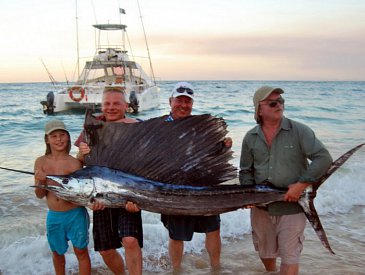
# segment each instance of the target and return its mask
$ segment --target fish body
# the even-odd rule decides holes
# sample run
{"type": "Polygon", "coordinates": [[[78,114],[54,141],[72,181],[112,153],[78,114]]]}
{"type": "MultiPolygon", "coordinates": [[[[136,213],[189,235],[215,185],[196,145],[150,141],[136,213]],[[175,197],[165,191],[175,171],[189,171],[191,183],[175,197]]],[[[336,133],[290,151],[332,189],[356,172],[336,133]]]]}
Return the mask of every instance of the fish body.
{"type": "MultiPolygon", "coordinates": [[[[50,179],[58,183],[58,185],[50,185],[36,186],[53,192],[62,199],[86,206],[93,202],[95,198],[103,199],[107,207],[123,207],[127,201],[135,202],[141,209],[157,213],[177,215],[213,215],[233,211],[246,206],[261,206],[277,201],[282,201],[286,191],[265,185],[259,185],[247,186],[235,184],[225,184],[196,186],[192,185],[177,185],[150,180],[143,177],[132,175],[119,170],[101,166],[88,166],[66,176],[46,176],[50,179]]],[[[365,144],[360,144],[339,157],[313,187],[308,187],[303,193],[298,202],[315,232],[326,249],[334,254],[329,242],[314,205],[314,199],[319,186],[357,151],[365,144]]]]}
{"type": "Polygon", "coordinates": [[[42,187],[53,192],[59,197],[63,199],[77,204],[86,206],[93,202],[96,198],[103,200],[105,205],[112,208],[119,207],[124,207],[126,202],[129,201],[136,203],[141,209],[152,212],[173,215],[214,215],[231,211],[250,205],[263,205],[275,201],[279,201],[283,199],[285,191],[264,185],[259,185],[247,186],[236,184],[223,184],[211,186],[192,186],[168,184],[155,181],[125,173],[119,170],[98,166],[89,166],[66,176],[48,176],[46,177],[58,183],[58,185],[50,185],[42,187]]]}
{"type": "MultiPolygon", "coordinates": [[[[103,200],[105,206],[111,208],[124,207],[127,201],[135,202],[141,209],[152,212],[171,215],[214,215],[236,210],[248,206],[263,206],[276,201],[283,201],[286,190],[279,189],[266,185],[254,185],[222,184],[209,186],[194,186],[167,184],[132,175],[118,170],[100,166],[88,166],[69,175],[63,176],[46,176],[57,183],[56,185],[40,185],[36,186],[53,192],[60,198],[79,205],[88,206],[96,199],[103,200]]],[[[333,253],[313,203],[315,193],[310,186],[305,191],[298,202],[302,207],[305,214],[324,246],[333,253]]]]}

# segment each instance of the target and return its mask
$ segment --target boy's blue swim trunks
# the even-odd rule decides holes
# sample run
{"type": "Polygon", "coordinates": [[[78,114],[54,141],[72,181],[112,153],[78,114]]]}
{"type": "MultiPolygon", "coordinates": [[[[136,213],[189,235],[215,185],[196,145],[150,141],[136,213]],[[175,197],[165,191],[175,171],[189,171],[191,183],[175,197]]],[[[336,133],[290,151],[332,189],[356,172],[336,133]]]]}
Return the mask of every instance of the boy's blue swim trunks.
{"type": "Polygon", "coordinates": [[[88,213],[85,207],[78,207],[69,211],[61,212],[49,210],[48,212],[46,224],[47,230],[47,237],[51,251],[61,255],[65,254],[68,248],[68,241],[71,240],[73,246],[79,249],[83,249],[87,247],[89,240],[89,233],[88,231],[90,223],[88,213]]]}

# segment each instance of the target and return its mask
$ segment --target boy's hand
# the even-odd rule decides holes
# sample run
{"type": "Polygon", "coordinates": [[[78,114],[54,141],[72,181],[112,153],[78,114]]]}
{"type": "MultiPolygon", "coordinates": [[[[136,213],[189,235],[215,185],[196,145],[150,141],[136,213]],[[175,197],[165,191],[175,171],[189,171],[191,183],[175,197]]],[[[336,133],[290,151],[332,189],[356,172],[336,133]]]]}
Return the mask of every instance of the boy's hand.
{"type": "Polygon", "coordinates": [[[36,181],[35,182],[37,186],[40,183],[45,183],[47,174],[43,171],[44,170],[38,169],[36,170],[35,171],[34,176],[36,181]]]}

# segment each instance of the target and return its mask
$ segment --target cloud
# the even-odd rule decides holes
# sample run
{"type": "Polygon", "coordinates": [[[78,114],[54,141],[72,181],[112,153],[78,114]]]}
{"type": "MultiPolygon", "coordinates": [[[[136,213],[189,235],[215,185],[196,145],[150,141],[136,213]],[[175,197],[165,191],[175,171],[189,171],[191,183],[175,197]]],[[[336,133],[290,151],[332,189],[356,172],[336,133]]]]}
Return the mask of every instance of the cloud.
{"type": "Polygon", "coordinates": [[[209,64],[214,60],[218,61],[234,74],[236,70],[249,72],[259,79],[308,79],[341,80],[345,79],[364,80],[365,62],[365,39],[362,35],[347,34],[342,36],[306,35],[292,35],[288,36],[280,35],[266,36],[242,35],[199,37],[160,36],[150,41],[154,52],[163,59],[170,57],[177,59],[181,62],[194,60],[197,67],[200,61],[209,64]]]}
{"type": "Polygon", "coordinates": [[[364,55],[365,51],[365,38],[359,35],[335,37],[309,36],[253,36],[239,35],[216,37],[212,36],[208,37],[176,37],[172,36],[160,36],[155,38],[151,41],[155,49],[161,47],[168,50],[169,54],[181,54],[232,55],[276,55],[296,56],[302,54],[308,54],[323,55],[343,53],[350,53],[355,55],[360,54],[364,55]]]}

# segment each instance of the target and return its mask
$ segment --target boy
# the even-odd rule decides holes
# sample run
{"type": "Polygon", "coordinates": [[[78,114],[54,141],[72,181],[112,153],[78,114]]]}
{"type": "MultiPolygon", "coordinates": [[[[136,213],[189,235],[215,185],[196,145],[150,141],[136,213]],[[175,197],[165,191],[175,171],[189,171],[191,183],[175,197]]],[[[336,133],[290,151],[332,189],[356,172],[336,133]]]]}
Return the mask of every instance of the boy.
{"type": "MultiPolygon", "coordinates": [[[[63,200],[55,196],[52,192],[39,188],[35,188],[35,193],[38,198],[46,197],[47,203],[49,209],[46,222],[48,242],[53,255],[53,262],[56,274],[65,274],[65,254],[68,248],[68,240],[71,240],[77,258],[79,263],[79,274],[91,274],[91,265],[87,247],[88,240],[89,217],[85,207],[80,207],[72,203],[63,200]]],[[[46,150],[45,155],[37,158],[34,165],[35,177],[35,185],[54,184],[52,181],[46,179],[46,175],[66,175],[82,168],[81,162],[70,155],[69,155],[71,144],[70,135],[62,121],[56,120],[52,120],[45,125],[45,136],[46,150]]]]}

